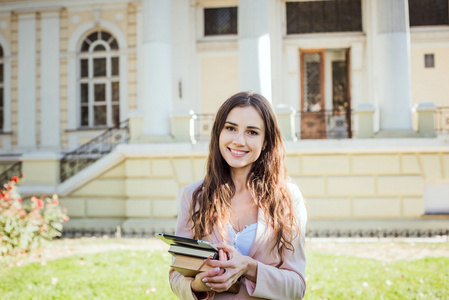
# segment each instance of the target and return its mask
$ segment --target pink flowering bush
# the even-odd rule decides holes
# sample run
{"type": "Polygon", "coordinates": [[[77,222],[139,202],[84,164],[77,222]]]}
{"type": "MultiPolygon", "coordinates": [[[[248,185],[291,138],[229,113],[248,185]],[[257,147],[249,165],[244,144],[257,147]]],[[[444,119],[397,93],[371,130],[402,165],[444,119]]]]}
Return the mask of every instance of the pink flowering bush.
{"type": "Polygon", "coordinates": [[[53,195],[51,199],[43,195],[39,198],[31,196],[31,200],[24,203],[17,190],[17,185],[20,179],[14,175],[10,182],[6,183],[0,191],[0,257],[5,256],[14,256],[27,253],[32,250],[41,248],[48,241],[57,236],[60,236],[63,222],[68,220],[66,213],[60,208],[57,195],[53,195]]]}

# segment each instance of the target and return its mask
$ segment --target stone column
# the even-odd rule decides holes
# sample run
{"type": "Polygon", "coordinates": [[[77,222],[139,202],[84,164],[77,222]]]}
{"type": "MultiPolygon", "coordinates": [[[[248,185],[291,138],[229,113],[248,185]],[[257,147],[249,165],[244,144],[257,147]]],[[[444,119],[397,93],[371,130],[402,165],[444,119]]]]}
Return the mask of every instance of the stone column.
{"type": "Polygon", "coordinates": [[[61,141],[60,134],[60,86],[59,82],[60,74],[60,55],[59,12],[43,12],[41,15],[41,147],[50,150],[59,150],[61,141]]]}
{"type": "Polygon", "coordinates": [[[238,31],[239,39],[238,43],[239,49],[239,82],[240,90],[250,90],[263,94],[270,102],[272,97],[271,59],[271,48],[268,17],[270,4],[270,0],[239,0],[238,15],[238,31]]]}
{"type": "Polygon", "coordinates": [[[142,31],[141,35],[142,43],[139,54],[141,63],[139,66],[141,68],[140,77],[138,82],[140,94],[139,95],[139,108],[144,114],[142,135],[150,141],[163,141],[170,140],[170,114],[172,103],[172,67],[171,63],[172,59],[171,38],[171,0],[166,0],[162,1],[158,0],[143,0],[141,21],[142,31]]]}
{"type": "Polygon", "coordinates": [[[35,13],[25,13],[18,16],[18,72],[17,76],[18,80],[18,105],[17,109],[18,113],[18,126],[17,130],[18,146],[19,150],[36,150],[37,142],[36,94],[36,17],[35,13]]]}
{"type": "Polygon", "coordinates": [[[377,70],[376,75],[377,86],[376,86],[380,117],[380,131],[388,131],[393,134],[386,134],[400,137],[408,134],[412,131],[411,116],[411,76],[410,53],[410,34],[409,29],[408,6],[407,0],[376,0],[377,32],[374,40],[375,44],[375,51],[374,56],[377,70]]]}

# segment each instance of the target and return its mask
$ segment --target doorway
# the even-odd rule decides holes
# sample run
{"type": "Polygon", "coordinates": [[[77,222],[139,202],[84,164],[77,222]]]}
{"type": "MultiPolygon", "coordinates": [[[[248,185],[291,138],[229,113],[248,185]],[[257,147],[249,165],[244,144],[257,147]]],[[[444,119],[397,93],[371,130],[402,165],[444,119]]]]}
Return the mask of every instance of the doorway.
{"type": "Polygon", "coordinates": [[[314,50],[300,50],[301,109],[300,116],[300,135],[301,139],[351,138],[351,119],[349,67],[350,67],[349,54],[349,49],[318,49],[314,50]]]}

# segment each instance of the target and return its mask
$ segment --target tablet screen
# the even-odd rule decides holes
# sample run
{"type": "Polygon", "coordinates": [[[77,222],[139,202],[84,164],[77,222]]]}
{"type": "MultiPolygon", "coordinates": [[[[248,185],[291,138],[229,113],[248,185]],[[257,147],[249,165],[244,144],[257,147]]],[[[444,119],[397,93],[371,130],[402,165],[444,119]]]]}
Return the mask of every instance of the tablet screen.
{"type": "Polygon", "coordinates": [[[198,248],[207,249],[218,251],[218,249],[214,245],[209,242],[200,240],[192,239],[178,236],[165,234],[161,233],[156,233],[156,236],[163,241],[169,245],[174,244],[179,244],[198,248]]]}

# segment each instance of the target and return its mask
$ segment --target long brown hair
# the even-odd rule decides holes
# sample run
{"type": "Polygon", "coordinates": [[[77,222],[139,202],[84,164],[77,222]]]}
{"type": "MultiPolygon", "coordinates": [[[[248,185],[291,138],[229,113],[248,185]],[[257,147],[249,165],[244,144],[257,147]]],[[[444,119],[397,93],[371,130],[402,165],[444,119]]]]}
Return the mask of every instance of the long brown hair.
{"type": "Polygon", "coordinates": [[[252,106],[257,110],[263,120],[265,127],[265,147],[258,158],[252,165],[248,175],[246,184],[256,205],[260,208],[267,219],[268,225],[272,228],[274,236],[274,245],[272,250],[277,249],[282,261],[284,250],[293,250],[292,241],[295,237],[295,233],[300,233],[299,219],[295,215],[292,200],[286,184],[288,180],[285,163],[285,150],[280,130],[273,110],[269,102],[260,94],[249,92],[241,92],[234,95],[224,102],[218,111],[212,128],[206,174],[202,183],[193,193],[190,211],[192,218],[192,228],[194,238],[199,239],[210,235],[215,225],[217,226],[221,235],[225,229],[222,222],[230,216],[231,206],[231,199],[235,193],[235,187],[231,177],[230,167],[221,155],[219,147],[219,137],[224,127],[227,116],[233,108],[252,106]]]}

